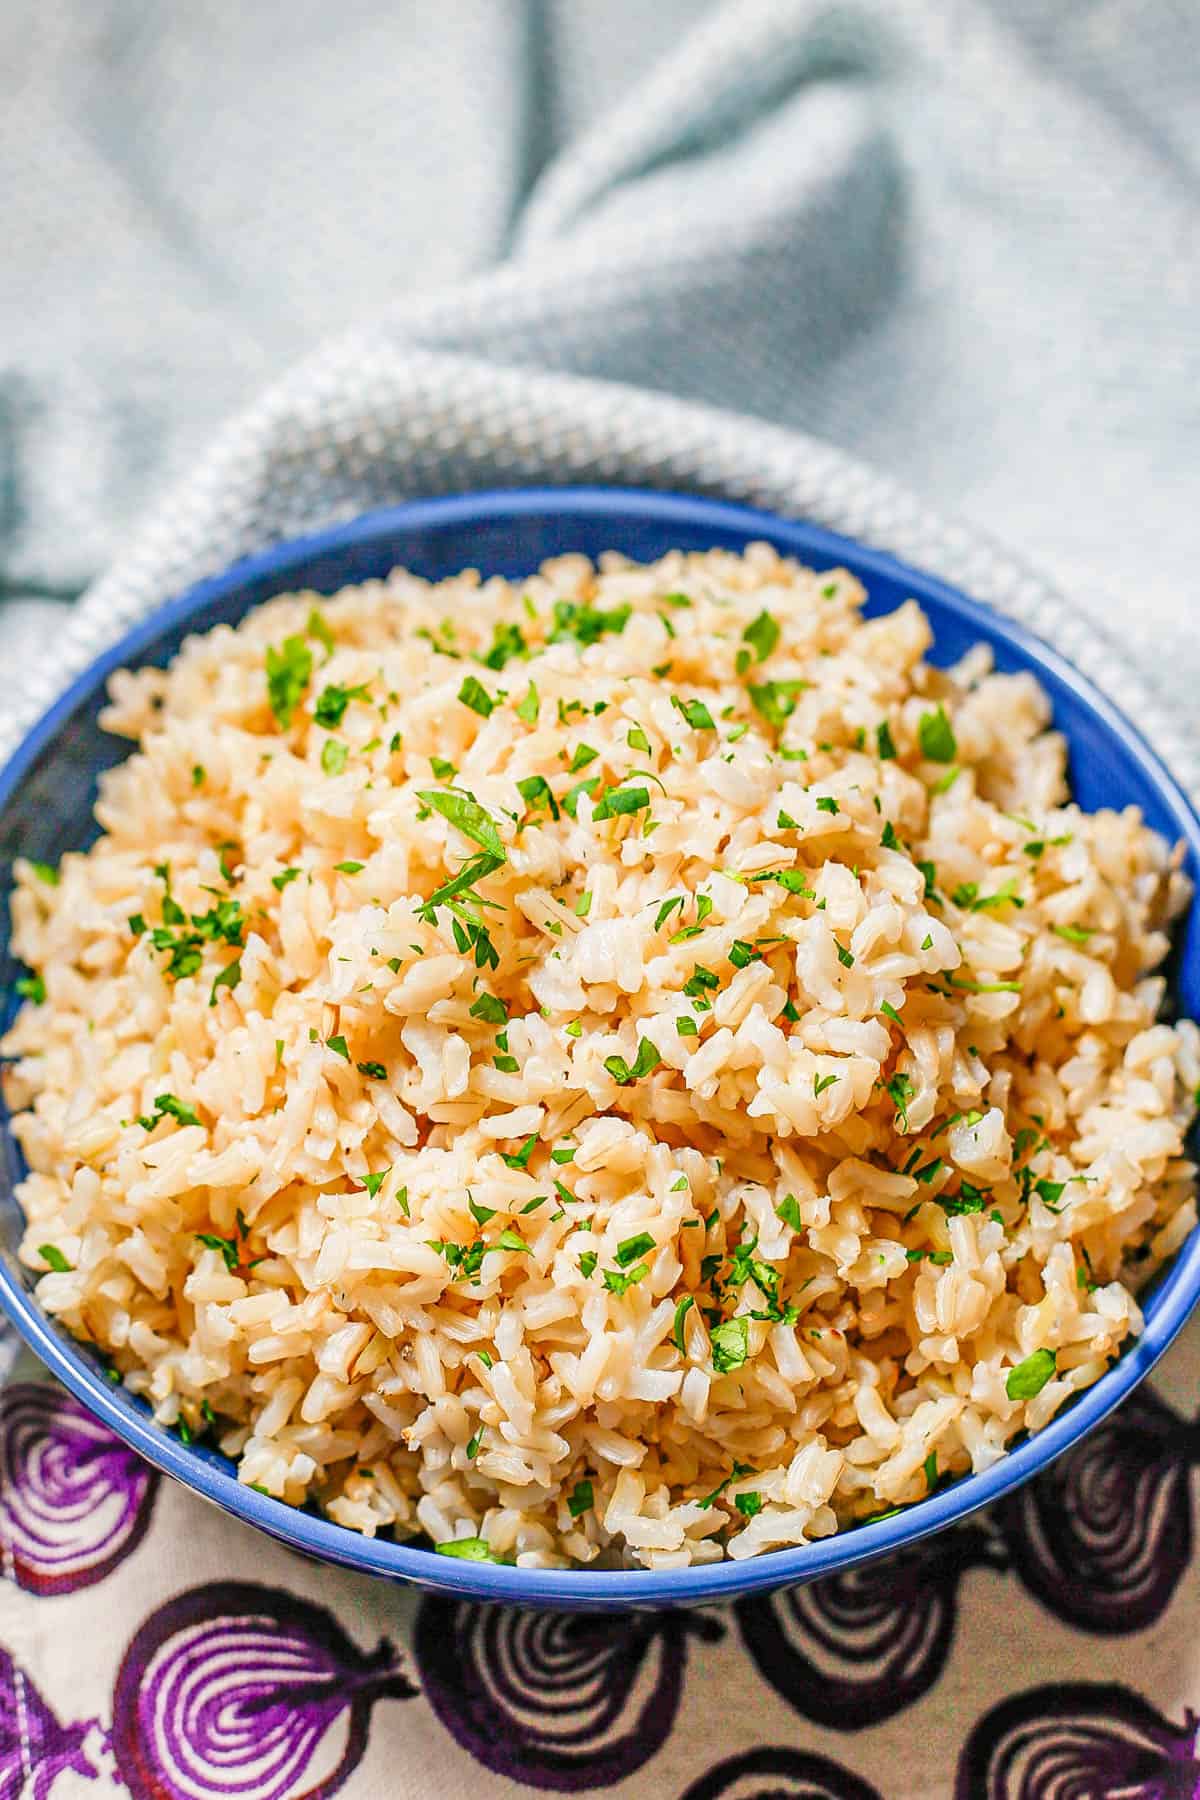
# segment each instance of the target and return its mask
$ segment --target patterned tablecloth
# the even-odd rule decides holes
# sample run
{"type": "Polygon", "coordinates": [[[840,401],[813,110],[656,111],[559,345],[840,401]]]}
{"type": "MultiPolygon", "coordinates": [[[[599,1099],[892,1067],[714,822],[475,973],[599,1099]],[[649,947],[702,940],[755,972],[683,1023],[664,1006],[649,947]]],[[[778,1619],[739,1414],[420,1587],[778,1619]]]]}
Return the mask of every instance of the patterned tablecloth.
{"type": "Polygon", "coordinates": [[[1076,1451],[997,1508],[892,1560],[723,1610],[619,1617],[518,1612],[426,1597],[299,1559],[159,1477],[62,1392],[23,1367],[0,1401],[5,1576],[0,1659],[0,1797],[126,1796],[139,1800],[306,1800],[592,1791],[675,1800],[911,1800],[953,1794],[963,1800],[1165,1800],[1198,1792],[1192,1480],[1200,1439],[1194,1416],[1200,1331],[1193,1330],[1154,1389],[1146,1387],[1076,1451]]]}

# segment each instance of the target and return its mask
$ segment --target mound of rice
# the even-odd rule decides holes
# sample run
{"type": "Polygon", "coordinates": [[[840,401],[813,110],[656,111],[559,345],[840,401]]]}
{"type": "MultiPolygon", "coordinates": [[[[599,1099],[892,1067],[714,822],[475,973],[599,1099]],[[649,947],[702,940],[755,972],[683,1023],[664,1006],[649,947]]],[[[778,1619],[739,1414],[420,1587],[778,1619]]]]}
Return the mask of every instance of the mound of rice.
{"type": "Polygon", "coordinates": [[[1188,900],[1177,856],[1130,811],[1085,815],[1067,799],[1064,748],[1032,677],[992,673],[983,648],[946,673],[925,663],[931,630],[916,603],[864,622],[853,577],[809,572],[757,545],[744,554],[671,555],[653,567],[565,557],[516,586],[467,574],[433,587],[403,573],[325,601],[293,595],[186,644],[171,668],[116,675],[105,723],[139,747],[102,781],[99,842],[53,869],[21,865],[12,910],[31,995],[4,1044],[16,1129],[32,1171],[20,1189],[39,1300],[185,1436],[211,1432],[248,1483],[366,1533],[423,1534],[444,1552],[536,1566],[598,1563],[669,1567],[799,1544],[995,1463],[1016,1432],[1041,1426],[1141,1329],[1134,1289],[1195,1224],[1194,1169],[1183,1151],[1200,1071],[1196,1026],[1159,1023],[1168,924],[1188,900]]]}

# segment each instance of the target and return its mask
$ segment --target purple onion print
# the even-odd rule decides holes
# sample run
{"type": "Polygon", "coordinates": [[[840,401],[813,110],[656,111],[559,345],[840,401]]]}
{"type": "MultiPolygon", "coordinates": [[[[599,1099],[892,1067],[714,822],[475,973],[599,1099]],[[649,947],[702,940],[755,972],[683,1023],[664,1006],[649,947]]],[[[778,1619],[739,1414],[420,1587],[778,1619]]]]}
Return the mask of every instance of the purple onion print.
{"type": "Polygon", "coordinates": [[[1006,1500],[997,1514],[1016,1573],[1036,1598],[1067,1623],[1096,1633],[1119,1634],[1142,1630],[1163,1614],[1191,1556],[1192,1530],[1189,1470],[1200,1452],[1200,1433],[1144,1387],[1072,1451],[1006,1500]]]}
{"type": "Polygon", "coordinates": [[[1135,1693],[1119,1685],[1080,1683],[1039,1687],[1006,1700],[984,1716],[971,1733],[960,1759],[956,1788],[957,1800],[1099,1800],[1103,1795],[1126,1800],[1193,1800],[1200,1792],[1200,1762],[1196,1756],[1197,1719],[1189,1712],[1182,1725],[1172,1724],[1135,1693]]]}
{"type": "Polygon", "coordinates": [[[98,1773],[84,1749],[85,1740],[95,1728],[94,1722],[82,1722],[64,1726],[60,1723],[29,1678],[4,1649],[0,1648],[0,1800],[45,1800],[59,1776],[67,1770],[92,1781],[98,1773]]]}
{"type": "Polygon", "coordinates": [[[882,1800],[876,1789],[851,1771],[819,1754],[782,1747],[765,1747],[722,1761],[687,1789],[681,1800],[882,1800]]]}
{"type": "Polygon", "coordinates": [[[63,1390],[43,1383],[16,1383],[0,1396],[0,1527],[11,1550],[13,1577],[23,1589],[42,1595],[67,1593],[99,1581],[136,1547],[148,1527],[159,1476],[63,1390]]]}
{"type": "Polygon", "coordinates": [[[988,1528],[973,1525],[919,1543],[888,1558],[838,1572],[793,1590],[738,1602],[736,1614],[743,1639],[762,1676],[799,1712],[823,1726],[849,1731],[875,1725],[915,1702],[938,1678],[950,1650],[957,1616],[957,1588],[965,1572],[975,1566],[1005,1567],[1003,1547],[988,1528]]]}
{"type": "Polygon", "coordinates": [[[706,1616],[673,1614],[621,1616],[527,1612],[426,1598],[417,1617],[414,1646],[424,1691],[443,1725],[466,1751],[490,1769],[534,1787],[569,1792],[609,1785],[629,1775],[653,1756],[670,1734],[679,1702],[689,1634],[713,1641],[723,1628],[706,1616]]]}
{"type": "Polygon", "coordinates": [[[111,1742],[117,1768],[135,1800],[320,1800],[336,1793],[359,1762],[366,1746],[371,1709],[380,1698],[409,1698],[417,1691],[401,1672],[397,1653],[386,1639],[370,1654],[362,1654],[327,1610],[286,1592],[248,1583],[213,1583],[183,1593],[151,1615],[127,1648],[114,1687],[111,1742]]]}

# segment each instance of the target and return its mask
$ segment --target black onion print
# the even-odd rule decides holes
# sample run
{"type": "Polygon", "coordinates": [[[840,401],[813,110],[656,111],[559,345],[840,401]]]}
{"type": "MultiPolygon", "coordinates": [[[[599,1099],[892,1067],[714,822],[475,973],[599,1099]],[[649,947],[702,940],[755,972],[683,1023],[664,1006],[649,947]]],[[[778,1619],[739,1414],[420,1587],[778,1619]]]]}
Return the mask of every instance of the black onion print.
{"type": "Polygon", "coordinates": [[[1012,1565],[1032,1595],[1066,1623],[1101,1635],[1140,1631],[1163,1615],[1191,1555],[1192,1532],[1189,1472],[1200,1451],[1200,1433],[1143,1386],[1080,1444],[1003,1502],[995,1515],[1008,1544],[1012,1565]]]}
{"type": "Polygon", "coordinates": [[[1200,1763],[1196,1755],[1197,1720],[1190,1712],[1181,1725],[1173,1725],[1133,1691],[1115,1684],[1080,1683],[1040,1687],[1010,1698],[985,1714],[971,1733],[959,1763],[956,1800],[1193,1800],[1200,1792],[1200,1763]]]}
{"type": "Polygon", "coordinates": [[[723,1628],[702,1614],[618,1615],[528,1612],[425,1598],[416,1622],[414,1648],[424,1691],[441,1722],[464,1749],[490,1769],[535,1787],[570,1792],[609,1785],[627,1776],[650,1759],[667,1739],[678,1709],[689,1634],[713,1641],[723,1628]]]}
{"type": "Polygon", "coordinates": [[[67,1593],[99,1581],[136,1547],[148,1527],[159,1475],[61,1389],[43,1383],[16,1383],[0,1395],[0,1527],[12,1556],[12,1574],[20,1587],[43,1596],[67,1593]]]}
{"type": "Polygon", "coordinates": [[[915,1702],[938,1678],[950,1650],[956,1622],[958,1585],[966,1571],[975,1566],[1004,1567],[1003,1547],[985,1527],[971,1525],[916,1544],[888,1558],[837,1572],[802,1587],[737,1603],[736,1614],[743,1639],[761,1675],[801,1714],[833,1729],[854,1730],[877,1724],[915,1702]]]}
{"type": "Polygon", "coordinates": [[[94,1781],[98,1772],[85,1750],[85,1741],[96,1726],[91,1721],[62,1725],[29,1678],[4,1649],[0,1647],[0,1800],[45,1800],[59,1776],[68,1770],[83,1778],[94,1781]]]}
{"type": "Polygon", "coordinates": [[[688,1788],[680,1800],[883,1800],[877,1790],[853,1772],[818,1754],[781,1747],[766,1747],[724,1760],[688,1788]]]}
{"type": "Polygon", "coordinates": [[[362,1654],[327,1610],[283,1591],[246,1583],[213,1583],[182,1594],[159,1609],[136,1633],[122,1661],[114,1691],[111,1741],[117,1767],[134,1800],[325,1800],[340,1789],[365,1752],[371,1707],[382,1698],[409,1698],[417,1691],[401,1672],[396,1650],[384,1639],[371,1654],[362,1654]]]}

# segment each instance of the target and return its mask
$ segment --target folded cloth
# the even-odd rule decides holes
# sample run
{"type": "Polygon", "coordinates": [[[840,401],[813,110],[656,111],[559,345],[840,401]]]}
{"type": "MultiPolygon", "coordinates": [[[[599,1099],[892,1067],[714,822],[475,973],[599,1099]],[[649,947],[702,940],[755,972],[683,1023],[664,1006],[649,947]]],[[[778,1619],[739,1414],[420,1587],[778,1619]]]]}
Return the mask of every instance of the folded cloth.
{"type": "MultiPolygon", "coordinates": [[[[6,638],[1,748],[102,645],[172,591],[269,541],[412,495],[525,483],[608,482],[719,493],[816,519],[938,571],[1051,636],[1145,724],[1180,776],[1200,795],[1198,748],[1156,693],[1200,675],[1200,647],[1182,609],[1196,386],[1193,20],[1154,0],[1044,14],[1028,0],[838,5],[805,0],[514,5],[462,0],[439,23],[367,0],[276,9],[217,0],[183,9],[12,0],[0,25],[0,167],[8,200],[0,316],[0,569],[33,645],[36,595],[68,594],[112,563],[55,631],[54,663],[6,638]],[[1069,583],[1119,647],[978,529],[955,526],[866,465],[794,429],[803,424],[897,469],[928,499],[974,516],[1069,583]],[[349,316],[373,319],[311,352],[198,456],[198,445],[238,396],[349,316]],[[167,474],[171,491],[135,530],[132,519],[167,474]],[[325,153],[353,141],[359,164],[325,153]]],[[[417,1797],[606,1790],[663,1800],[803,1794],[839,1800],[1009,1800],[1071,1773],[1081,1793],[1195,1781],[1196,1608],[1189,1490],[1200,1335],[1189,1335],[1157,1385],[995,1514],[866,1572],[711,1615],[550,1618],[449,1605],[305,1563],[150,1473],[25,1361],[0,1400],[0,1793],[175,1800],[417,1797]]]]}
{"type": "MultiPolygon", "coordinates": [[[[1180,629],[1193,571],[1196,448],[1200,11],[1171,0],[1116,0],[1054,8],[1024,0],[478,0],[434,10],[369,0],[197,0],[182,9],[132,0],[7,0],[0,19],[0,592],[70,596],[121,553],[148,500],[184,475],[223,418],[346,323],[380,321],[378,340],[638,383],[822,434],[905,479],[930,503],[979,523],[1057,577],[1095,618],[1107,615],[1149,669],[1189,693],[1200,675],[1200,634],[1180,629]]],[[[414,473],[380,451],[376,473],[347,480],[348,443],[331,484],[288,455],[296,425],[282,390],[270,480],[314,508],[410,490],[414,473]]],[[[291,391],[311,445],[330,399],[300,384],[291,391]]],[[[427,473],[461,485],[466,465],[435,459],[432,415],[427,473]]]]}

